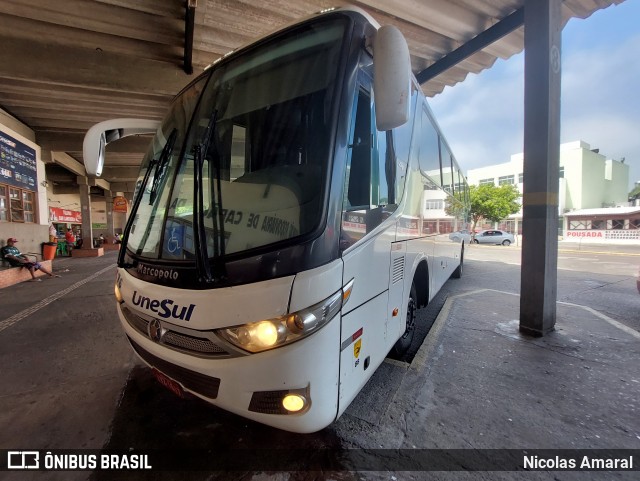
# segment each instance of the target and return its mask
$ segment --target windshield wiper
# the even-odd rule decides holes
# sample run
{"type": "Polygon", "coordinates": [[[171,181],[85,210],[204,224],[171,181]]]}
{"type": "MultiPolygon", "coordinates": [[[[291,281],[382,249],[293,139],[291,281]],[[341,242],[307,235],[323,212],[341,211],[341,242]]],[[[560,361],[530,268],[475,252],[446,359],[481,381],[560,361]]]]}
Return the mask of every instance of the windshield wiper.
{"type": "Polygon", "coordinates": [[[171,153],[177,136],[177,130],[175,127],[171,132],[160,155],[155,169],[153,182],[149,197],[149,205],[153,205],[157,194],[158,188],[163,178],[164,178],[168,162],[171,157],[171,153]]]}
{"type": "Polygon", "coordinates": [[[131,212],[127,221],[121,243],[122,248],[120,250],[117,263],[118,267],[122,267],[127,268],[132,266],[124,262],[124,258],[126,251],[126,247],[128,244],[128,238],[141,202],[152,171],[155,166],[154,180],[153,189],[157,190],[158,186],[156,181],[160,164],[164,164],[164,168],[171,152],[177,136],[177,130],[175,127],[171,132],[167,141],[157,161],[152,158],[143,179],[133,203],[131,212]]]}
{"type": "Polygon", "coordinates": [[[194,146],[194,183],[193,187],[194,195],[193,218],[194,243],[196,258],[196,268],[199,280],[209,283],[214,281],[211,273],[207,250],[206,232],[204,224],[203,205],[203,193],[202,182],[204,159],[203,151],[206,152],[202,144],[194,146]]]}
{"type": "Polygon", "coordinates": [[[220,177],[220,161],[215,136],[215,130],[218,112],[215,108],[211,115],[201,144],[196,146],[194,154],[196,165],[194,171],[194,221],[196,260],[199,277],[207,282],[213,282],[226,278],[224,225],[222,215],[222,205],[220,177]],[[212,194],[217,190],[217,199],[212,195],[211,204],[211,214],[214,233],[213,240],[214,275],[212,277],[207,247],[205,224],[205,214],[203,204],[203,178],[204,158],[208,151],[211,142],[213,142],[214,152],[210,160],[215,170],[214,175],[218,188],[214,188],[212,180],[210,190],[212,194]]]}
{"type": "Polygon", "coordinates": [[[203,272],[204,278],[210,281],[218,281],[227,277],[225,259],[225,241],[224,224],[222,210],[221,181],[221,173],[220,162],[215,134],[218,110],[214,109],[211,115],[202,143],[196,147],[196,157],[198,161],[196,167],[197,173],[194,177],[194,192],[199,193],[194,199],[196,205],[194,209],[194,219],[197,219],[198,235],[194,236],[197,242],[196,249],[203,268],[198,270],[203,272]],[[212,141],[214,152],[210,160],[213,166],[216,183],[215,189],[210,174],[210,191],[212,195],[210,211],[214,233],[213,240],[213,256],[214,260],[213,265],[214,269],[213,278],[211,274],[208,253],[206,247],[206,233],[204,225],[205,213],[203,207],[202,193],[203,189],[202,183],[203,179],[204,157],[209,150],[212,141]]]}
{"type": "Polygon", "coordinates": [[[213,159],[214,175],[216,182],[216,189],[211,185],[211,192],[217,194],[212,198],[215,208],[212,217],[215,232],[214,241],[214,247],[217,257],[214,266],[216,270],[216,278],[223,279],[227,277],[226,269],[225,250],[225,243],[226,239],[224,229],[224,218],[222,209],[221,176],[220,157],[218,154],[219,151],[217,145],[216,138],[214,135],[213,144],[216,154],[213,159]]]}

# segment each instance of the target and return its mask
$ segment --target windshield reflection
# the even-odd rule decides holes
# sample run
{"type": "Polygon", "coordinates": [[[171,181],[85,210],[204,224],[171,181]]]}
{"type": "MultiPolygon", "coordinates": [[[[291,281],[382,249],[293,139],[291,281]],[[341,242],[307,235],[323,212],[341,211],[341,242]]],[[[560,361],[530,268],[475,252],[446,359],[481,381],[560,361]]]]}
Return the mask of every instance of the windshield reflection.
{"type": "Polygon", "coordinates": [[[168,143],[158,140],[176,129],[176,141],[166,164],[147,186],[130,235],[128,249],[140,256],[173,260],[194,260],[199,249],[210,259],[288,240],[313,231],[320,223],[322,191],[326,179],[331,131],[329,123],[334,102],[336,73],[344,32],[345,19],[334,19],[318,24],[303,26],[286,35],[223,64],[213,70],[209,79],[204,78],[176,100],[147,158],[158,158],[161,147],[168,143]],[[194,194],[202,194],[201,205],[194,194]]]}

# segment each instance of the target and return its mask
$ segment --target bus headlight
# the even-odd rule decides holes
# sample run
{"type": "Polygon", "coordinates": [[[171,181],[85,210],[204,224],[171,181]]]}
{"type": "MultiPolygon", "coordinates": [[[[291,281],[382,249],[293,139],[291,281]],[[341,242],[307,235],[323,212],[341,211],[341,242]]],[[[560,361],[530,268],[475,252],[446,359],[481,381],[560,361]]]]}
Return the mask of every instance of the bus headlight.
{"type": "Polygon", "coordinates": [[[114,294],[116,299],[119,304],[122,304],[124,301],[118,283],[119,285],[119,281],[117,279],[116,282],[114,286],[114,294]]]}
{"type": "Polygon", "coordinates": [[[321,302],[303,310],[280,317],[217,330],[217,334],[234,345],[252,353],[260,352],[285,345],[305,337],[319,329],[335,317],[342,305],[343,293],[342,289],[321,302]]]}
{"type": "Polygon", "coordinates": [[[249,346],[253,346],[259,350],[268,349],[275,346],[281,338],[285,335],[284,330],[275,320],[266,320],[230,329],[228,330],[233,330],[240,347],[249,346]]]}

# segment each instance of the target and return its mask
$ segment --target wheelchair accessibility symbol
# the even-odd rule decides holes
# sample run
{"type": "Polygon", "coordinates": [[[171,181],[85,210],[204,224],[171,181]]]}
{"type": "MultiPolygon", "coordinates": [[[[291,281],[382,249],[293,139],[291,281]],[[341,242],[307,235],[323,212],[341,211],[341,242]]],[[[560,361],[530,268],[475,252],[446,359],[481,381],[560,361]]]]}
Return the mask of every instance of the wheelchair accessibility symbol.
{"type": "Polygon", "coordinates": [[[176,236],[176,229],[178,228],[172,228],[171,231],[171,235],[167,242],[167,251],[173,254],[178,253],[181,249],[180,243],[178,238],[176,236]]]}
{"type": "Polygon", "coordinates": [[[165,233],[165,238],[164,251],[168,254],[172,256],[179,256],[182,254],[183,244],[183,233],[184,227],[180,225],[174,225],[172,226],[167,226],[165,233]]]}

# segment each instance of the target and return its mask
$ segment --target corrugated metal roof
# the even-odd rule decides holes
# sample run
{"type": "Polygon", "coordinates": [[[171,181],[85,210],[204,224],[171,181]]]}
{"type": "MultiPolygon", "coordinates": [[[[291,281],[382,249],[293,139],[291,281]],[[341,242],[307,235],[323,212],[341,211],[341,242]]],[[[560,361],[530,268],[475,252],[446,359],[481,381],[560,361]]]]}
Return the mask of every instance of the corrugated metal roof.
{"type": "MultiPolygon", "coordinates": [[[[184,44],[185,14],[184,1],[128,0],[0,0],[0,106],[34,129],[44,151],[63,151],[80,160],[83,133],[93,124],[113,117],[135,117],[161,119],[172,96],[193,78],[181,70],[184,44]]],[[[195,73],[229,51],[295,20],[326,8],[352,4],[367,11],[382,24],[396,24],[408,40],[414,72],[423,70],[524,5],[524,0],[358,0],[350,2],[329,0],[262,0],[199,0],[196,7],[193,58],[195,73]]],[[[491,66],[497,58],[507,58],[523,49],[523,31],[521,27],[424,84],[423,89],[427,97],[461,81],[471,72],[477,73],[491,66]]],[[[140,159],[140,142],[126,139],[107,154],[106,166],[138,166],[140,159]]],[[[574,17],[585,18],[597,10],[623,0],[566,0],[563,5],[564,20],[574,17]]]]}

